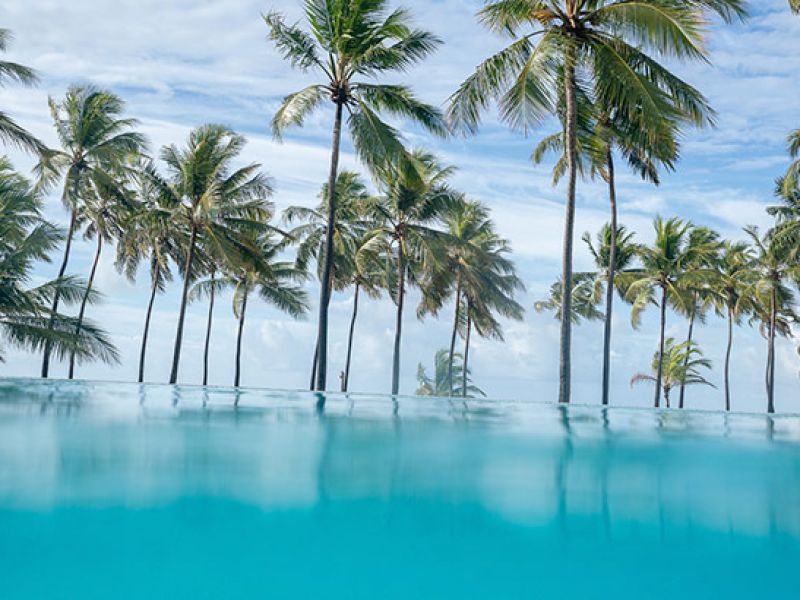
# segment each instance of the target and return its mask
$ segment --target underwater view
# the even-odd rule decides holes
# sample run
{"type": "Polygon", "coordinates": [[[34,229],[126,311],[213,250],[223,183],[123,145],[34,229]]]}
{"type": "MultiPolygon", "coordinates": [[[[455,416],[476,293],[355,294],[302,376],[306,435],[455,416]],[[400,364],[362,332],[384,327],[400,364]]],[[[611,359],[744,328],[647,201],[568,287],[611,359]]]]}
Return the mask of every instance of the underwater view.
{"type": "Polygon", "coordinates": [[[800,416],[765,416],[570,406],[525,402],[373,396],[33,380],[0,381],[0,596],[4,598],[176,598],[268,597],[383,598],[434,597],[467,598],[797,598],[796,566],[800,557],[800,416]]]}

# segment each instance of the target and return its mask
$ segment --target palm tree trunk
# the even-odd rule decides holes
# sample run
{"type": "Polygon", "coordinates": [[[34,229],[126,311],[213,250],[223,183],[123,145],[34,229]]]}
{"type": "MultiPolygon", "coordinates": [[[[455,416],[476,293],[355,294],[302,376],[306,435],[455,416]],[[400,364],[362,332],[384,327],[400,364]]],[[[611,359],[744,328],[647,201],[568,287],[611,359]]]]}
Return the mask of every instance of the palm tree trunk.
{"type": "Polygon", "coordinates": [[[392,378],[392,395],[397,395],[399,391],[400,361],[401,338],[402,332],[402,320],[404,303],[405,281],[405,263],[402,239],[398,240],[398,295],[397,304],[396,327],[394,346],[392,378]]]}
{"type": "Polygon", "coordinates": [[[138,377],[138,382],[141,383],[144,381],[144,375],[146,351],[149,333],[152,312],[154,303],[158,289],[157,281],[153,279],[151,287],[151,293],[148,304],[145,321],[141,345],[140,353],[138,377]]]}
{"type": "Polygon", "coordinates": [[[328,312],[331,294],[334,238],[336,209],[335,194],[341,139],[341,133],[343,109],[343,101],[337,98],[333,135],[330,171],[328,185],[328,196],[327,201],[328,209],[324,256],[323,270],[320,293],[317,360],[315,390],[324,391],[326,387],[327,355],[328,312]]]}
{"type": "MultiPolygon", "coordinates": [[[[103,241],[102,235],[98,231],[97,238],[97,245],[88,281],[86,290],[83,296],[80,307],[76,326],[75,335],[76,339],[80,334],[84,318],[86,306],[91,293],[102,249],[103,241]]],[[[68,379],[74,379],[75,363],[75,352],[70,353],[68,379]]]]}
{"type": "Polygon", "coordinates": [[[211,287],[209,295],[209,303],[205,341],[204,346],[203,369],[203,386],[208,386],[209,359],[211,332],[212,334],[213,313],[215,302],[215,271],[212,270],[210,279],[211,281],[211,287]]]}
{"type": "MultiPolygon", "coordinates": [[[[665,340],[666,318],[666,313],[667,291],[665,286],[662,286],[662,296],[660,310],[660,331],[659,354],[656,383],[656,387],[654,404],[655,408],[660,408],[660,402],[662,381],[663,363],[663,356],[665,340]]],[[[667,408],[669,408],[669,399],[665,398],[667,408]]]]}
{"type": "Polygon", "coordinates": [[[571,329],[572,299],[572,264],[577,172],[576,165],[576,130],[577,120],[575,66],[573,53],[568,49],[566,59],[565,69],[566,125],[565,131],[568,178],[562,264],[562,301],[560,343],[559,387],[559,403],[569,403],[571,391],[571,329]]]}
{"type": "Polygon", "coordinates": [[[309,388],[310,391],[314,391],[316,383],[316,377],[318,365],[319,344],[318,339],[315,343],[311,374],[309,388]]]}
{"type": "MultiPolygon", "coordinates": [[[[72,210],[62,261],[58,273],[58,280],[64,277],[70,257],[72,241],[77,223],[77,214],[72,210]]],[[[42,365],[41,370],[41,378],[48,378],[49,374],[50,362],[52,347],[50,343],[46,343],[44,348],[42,365]]],[[[58,311],[60,299],[60,295],[57,290],[54,294],[51,310],[51,316],[48,328],[48,331],[52,329],[55,320],[55,316],[58,311]]]]}
{"type": "Polygon", "coordinates": [[[347,393],[349,384],[349,378],[354,332],[358,311],[359,294],[360,288],[360,283],[356,282],[355,286],[353,310],[350,325],[348,339],[347,354],[344,373],[342,380],[342,391],[347,393]]]}
{"type": "Polygon", "coordinates": [[[241,362],[241,353],[243,333],[248,295],[249,291],[246,285],[243,294],[242,304],[240,311],[238,328],[236,352],[235,365],[234,387],[240,387],[241,362]]]}
{"type": "Polygon", "coordinates": [[[772,414],[775,413],[774,394],[775,358],[775,343],[776,331],[777,309],[777,294],[774,286],[771,293],[770,312],[770,318],[769,337],[767,382],[768,402],[768,413],[772,414]]]}
{"type": "Polygon", "coordinates": [[[471,329],[471,314],[469,301],[466,308],[467,312],[467,321],[465,337],[464,355],[462,369],[462,397],[467,397],[468,370],[469,352],[470,347],[471,329]]]}
{"type": "Polygon", "coordinates": [[[459,276],[457,283],[457,287],[455,297],[455,306],[454,321],[449,351],[448,362],[448,371],[449,393],[450,398],[454,395],[454,383],[453,378],[454,360],[455,348],[458,326],[460,318],[461,281],[459,276]]]}
{"type": "Polygon", "coordinates": [[[606,308],[605,312],[603,358],[602,403],[606,407],[609,403],[610,373],[610,362],[612,327],[612,318],[615,274],[617,258],[617,235],[618,231],[615,180],[615,175],[612,149],[609,144],[607,151],[607,161],[609,196],[611,211],[609,261],[607,273],[606,308]]]}
{"type": "Polygon", "coordinates": [[[179,313],[178,323],[175,341],[172,366],[169,383],[174,384],[177,382],[186,310],[195,250],[197,235],[197,226],[193,223],[191,228],[191,232],[186,262],[184,277],[184,282],[179,313]]]}
{"type": "Polygon", "coordinates": [[[725,402],[725,411],[731,411],[730,388],[729,368],[733,339],[733,314],[732,309],[728,305],[728,336],[724,370],[725,402]]]}
{"type": "MultiPolygon", "coordinates": [[[[691,350],[691,346],[693,339],[693,331],[696,318],[697,306],[697,294],[693,293],[693,304],[692,311],[689,318],[689,326],[687,338],[687,348],[691,350]]],[[[679,409],[684,409],[685,387],[685,383],[681,383],[679,395],[679,409]]],[[[690,354],[687,352],[686,358],[684,360],[684,369],[688,364],[690,354]]]]}

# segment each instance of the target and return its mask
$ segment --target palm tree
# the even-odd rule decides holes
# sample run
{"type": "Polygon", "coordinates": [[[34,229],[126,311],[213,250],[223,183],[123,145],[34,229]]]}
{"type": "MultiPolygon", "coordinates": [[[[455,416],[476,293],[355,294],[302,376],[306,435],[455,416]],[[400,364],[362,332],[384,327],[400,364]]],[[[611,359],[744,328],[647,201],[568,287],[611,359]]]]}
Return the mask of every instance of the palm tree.
{"type": "Polygon", "coordinates": [[[509,297],[522,286],[516,277],[514,264],[508,256],[510,249],[507,241],[498,236],[489,215],[488,209],[479,202],[458,195],[444,208],[442,219],[446,235],[443,249],[446,257],[441,266],[423,284],[423,301],[417,314],[423,315],[429,312],[437,315],[443,303],[452,297],[455,309],[448,358],[449,379],[455,387],[456,377],[453,373],[456,341],[459,333],[464,331],[465,319],[465,298],[489,298],[502,296],[508,317],[521,318],[522,308],[509,297]]]}
{"type": "Polygon", "coordinates": [[[272,121],[273,133],[279,140],[287,126],[302,126],[308,115],[328,98],[334,105],[335,110],[327,205],[328,213],[319,313],[317,390],[325,390],[327,369],[327,326],[333,264],[333,241],[336,217],[336,188],[343,117],[346,108],[351,141],[359,157],[373,171],[395,163],[406,154],[399,132],[379,118],[381,112],[412,120],[435,134],[445,136],[446,128],[439,110],[418,100],[406,86],[374,83],[369,81],[392,72],[403,71],[424,59],[440,44],[440,40],[429,33],[412,27],[409,11],[401,9],[387,13],[387,0],[304,0],[305,14],[310,32],[288,24],[280,14],[273,11],[264,17],[273,41],[285,60],[302,71],[312,70],[322,81],[287,96],[272,121]]]}
{"type": "Polygon", "coordinates": [[[779,190],[781,195],[786,198],[796,195],[800,189],[800,129],[792,131],[787,140],[790,155],[793,160],[785,175],[781,180],[779,190]]]}
{"type": "Polygon", "coordinates": [[[258,261],[257,249],[248,242],[248,237],[270,228],[267,223],[271,214],[271,205],[266,199],[273,193],[269,177],[259,172],[261,165],[254,163],[233,170],[233,163],[239,156],[246,142],[244,137],[221,125],[209,124],[193,130],[184,149],[171,144],[162,148],[161,159],[167,168],[167,177],[162,177],[152,164],[142,174],[156,190],[164,204],[171,207],[175,226],[188,232],[182,268],[183,283],[170,378],[171,385],[177,382],[187,304],[192,281],[208,269],[202,263],[204,255],[221,255],[237,261],[245,260],[258,261]]]}
{"type": "MultiPolygon", "coordinates": [[[[585,93],[605,109],[612,109],[645,132],[660,132],[675,115],[675,106],[683,106],[689,87],[650,56],[705,59],[704,40],[708,28],[702,13],[709,9],[728,19],[744,15],[743,0],[693,0],[681,3],[658,0],[610,0],[604,3],[593,0],[495,0],[482,9],[478,16],[487,29],[513,37],[513,43],[481,64],[452,97],[448,115],[454,127],[466,131],[476,131],[481,113],[494,98],[499,99],[501,118],[514,129],[525,131],[540,124],[548,114],[563,115],[567,184],[562,283],[564,290],[562,316],[571,314],[573,236],[578,165],[577,155],[579,95],[585,93]]],[[[561,324],[559,386],[559,402],[570,402],[571,319],[563,318],[561,324]]]]}
{"type": "MultiPolygon", "coordinates": [[[[36,171],[39,176],[39,187],[44,189],[62,180],[61,202],[70,213],[70,221],[62,260],[57,278],[64,278],[68,266],[73,238],[79,227],[80,211],[84,202],[91,197],[94,183],[109,188],[127,168],[126,161],[144,151],[146,144],[145,138],[131,129],[137,125],[137,120],[122,117],[126,105],[117,95],[91,86],[71,86],[62,102],[57,103],[53,98],[49,99],[50,110],[61,149],[43,149],[36,171]]],[[[50,359],[50,347],[45,343],[42,362],[41,377],[49,377],[50,359]]],[[[59,293],[54,293],[51,310],[54,315],[58,312],[60,297],[59,293]]]]}
{"type": "Polygon", "coordinates": [[[111,363],[118,361],[118,354],[105,332],[92,323],[86,321],[76,334],[76,319],[52,311],[50,305],[55,295],[60,295],[65,303],[74,304],[86,296],[91,303],[97,300],[97,295],[91,292],[82,280],[70,277],[63,277],[43,283],[33,288],[29,287],[34,263],[50,260],[49,254],[64,240],[64,233],[44,220],[41,214],[42,202],[40,196],[26,179],[15,173],[7,159],[0,156],[0,334],[9,344],[34,353],[48,346],[58,359],[73,355],[83,360],[101,360],[111,363]]]}
{"type": "Polygon", "coordinates": [[[448,349],[442,349],[436,352],[434,363],[434,378],[429,377],[424,366],[420,363],[417,370],[417,380],[419,386],[415,392],[416,396],[434,396],[445,397],[454,395],[466,398],[486,395],[483,391],[472,383],[469,370],[464,368],[461,353],[456,353],[454,357],[455,364],[451,367],[448,349]],[[466,386],[462,383],[466,380],[466,386]]]}
{"type": "Polygon", "coordinates": [[[138,268],[143,261],[147,261],[150,280],[150,294],[146,310],[140,350],[138,369],[138,382],[142,383],[144,379],[146,356],[152,313],[156,295],[165,291],[166,284],[173,280],[171,262],[179,260],[179,248],[186,243],[182,239],[183,232],[173,223],[171,207],[162,203],[162,199],[146,177],[139,176],[135,178],[139,184],[137,209],[126,218],[121,228],[121,234],[117,243],[116,265],[118,270],[123,271],[130,281],[135,281],[138,268]]]}
{"type": "MultiPolygon", "coordinates": [[[[80,304],[76,327],[76,336],[80,334],[90,293],[93,289],[96,274],[103,246],[120,236],[122,231],[121,225],[124,221],[134,210],[134,204],[129,191],[118,187],[116,181],[102,182],[96,181],[93,185],[94,192],[93,197],[87,199],[81,208],[81,219],[87,223],[83,237],[87,240],[96,239],[95,251],[90,270],[86,292],[80,304]]],[[[76,355],[72,353],[69,358],[68,379],[74,379],[76,355]]]]}
{"type": "MultiPolygon", "coordinates": [[[[20,126],[5,112],[0,111],[0,139],[5,143],[39,154],[44,148],[43,144],[30,133],[20,126]]],[[[38,83],[38,77],[32,69],[16,63],[0,60],[0,87],[4,87],[8,81],[30,86],[38,83]]],[[[0,28],[0,52],[5,53],[14,36],[8,29],[0,28]]]]}
{"type": "Polygon", "coordinates": [[[391,394],[396,395],[399,391],[400,361],[401,342],[405,296],[409,285],[419,286],[425,274],[435,271],[444,257],[444,243],[447,236],[435,227],[440,224],[445,209],[458,195],[447,186],[447,180],[453,173],[453,168],[442,166],[433,154],[418,150],[413,153],[414,168],[407,165],[383,170],[379,173],[382,195],[374,199],[369,208],[373,216],[374,226],[365,245],[366,251],[384,257],[390,264],[390,293],[397,306],[394,343],[391,394]]]}
{"type": "Polygon", "coordinates": [[[651,382],[662,388],[667,408],[669,408],[671,391],[675,386],[696,385],[706,385],[715,387],[700,374],[700,369],[711,369],[711,362],[705,358],[696,343],[687,341],[678,344],[671,336],[665,340],[662,346],[662,350],[654,355],[651,372],[657,375],[638,373],[631,378],[631,386],[643,382],[651,382]]]}
{"type": "Polygon", "coordinates": [[[745,242],[732,242],[726,241],[723,245],[721,254],[717,263],[717,273],[713,290],[714,294],[713,301],[716,312],[727,319],[728,330],[724,370],[725,410],[731,411],[730,375],[729,370],[733,339],[733,333],[734,325],[740,323],[743,316],[749,314],[753,308],[753,301],[750,292],[756,274],[752,248],[745,242]]]}
{"type": "Polygon", "coordinates": [[[800,0],[789,0],[789,5],[792,12],[796,13],[800,13],[800,0]]]}
{"type": "MultiPolygon", "coordinates": [[[[358,173],[350,171],[343,171],[337,175],[335,190],[335,216],[333,232],[333,246],[330,284],[333,291],[342,291],[354,283],[355,259],[359,240],[365,231],[364,213],[369,197],[365,183],[358,173]]],[[[318,277],[321,283],[324,279],[325,259],[325,247],[328,229],[328,207],[329,187],[327,183],[322,186],[320,194],[321,203],[315,208],[291,206],[284,213],[284,219],[288,224],[302,222],[289,231],[289,235],[298,242],[297,255],[297,267],[307,271],[312,260],[316,261],[318,277]]],[[[310,389],[315,389],[318,362],[319,342],[315,346],[310,389]]]]}
{"type": "MultiPolygon", "coordinates": [[[[633,303],[632,314],[632,322],[635,328],[639,326],[641,314],[647,306],[653,304],[660,307],[660,331],[659,356],[664,355],[667,306],[670,304],[684,314],[688,314],[693,297],[688,290],[687,282],[696,280],[701,275],[698,265],[702,264],[702,257],[717,254],[717,242],[693,245],[692,240],[703,239],[692,237],[693,225],[676,218],[665,220],[658,216],[654,222],[656,237],[653,246],[640,246],[639,257],[642,264],[641,269],[633,269],[620,275],[621,284],[626,291],[626,299],[633,303]]],[[[660,405],[661,383],[661,371],[658,369],[654,405],[657,409],[660,405]]]]}
{"type": "Polygon", "coordinates": [[[239,387],[241,379],[241,359],[243,334],[248,300],[251,293],[256,292],[261,299],[297,319],[308,310],[306,293],[299,284],[307,278],[305,272],[298,269],[293,262],[279,260],[279,254],[284,247],[284,240],[276,241],[273,232],[268,231],[252,242],[259,252],[259,260],[251,264],[230,265],[230,273],[218,284],[227,285],[233,288],[233,311],[238,320],[238,328],[235,359],[234,387],[239,387]]]}
{"type": "Polygon", "coordinates": [[[766,336],[768,347],[765,380],[767,396],[767,409],[769,413],[775,413],[774,392],[775,370],[775,340],[777,335],[787,336],[791,334],[791,324],[797,322],[798,318],[792,307],[793,297],[789,284],[800,285],[800,264],[797,260],[797,250],[795,245],[787,244],[779,229],[771,229],[762,236],[757,227],[749,227],[744,230],[751,238],[755,251],[755,265],[756,275],[748,290],[752,297],[755,316],[762,324],[762,333],[766,336]]]}
{"type": "MultiPolygon", "coordinates": [[[[605,320],[605,315],[598,307],[601,301],[602,288],[601,281],[592,273],[576,273],[572,280],[573,286],[572,294],[573,296],[571,320],[574,325],[580,324],[582,320],[590,321],[605,320]]],[[[534,308],[538,313],[547,312],[553,312],[556,319],[560,321],[563,304],[562,282],[558,280],[551,285],[548,298],[534,302],[534,308]]]]}

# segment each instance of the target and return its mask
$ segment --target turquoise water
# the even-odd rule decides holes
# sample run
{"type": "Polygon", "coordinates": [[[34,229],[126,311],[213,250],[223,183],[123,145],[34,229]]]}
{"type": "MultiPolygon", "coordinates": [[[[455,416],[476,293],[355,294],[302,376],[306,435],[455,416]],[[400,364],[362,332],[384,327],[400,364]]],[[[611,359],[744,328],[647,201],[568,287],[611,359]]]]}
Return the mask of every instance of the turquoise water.
{"type": "Polygon", "coordinates": [[[550,404],[344,396],[295,393],[109,384],[0,380],[0,598],[488,598],[629,599],[800,598],[800,418],[572,407],[564,410],[550,404]]]}

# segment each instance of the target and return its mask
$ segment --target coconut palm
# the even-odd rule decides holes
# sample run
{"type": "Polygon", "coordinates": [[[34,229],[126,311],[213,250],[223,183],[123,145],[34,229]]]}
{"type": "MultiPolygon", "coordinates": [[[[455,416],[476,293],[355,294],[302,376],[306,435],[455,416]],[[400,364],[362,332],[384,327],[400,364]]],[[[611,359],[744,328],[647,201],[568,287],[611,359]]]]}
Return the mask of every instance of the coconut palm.
{"type": "MultiPolygon", "coordinates": [[[[686,84],[663,67],[654,57],[705,59],[704,40],[708,27],[703,17],[703,11],[713,10],[727,19],[744,14],[743,0],[693,0],[686,2],[665,2],[661,0],[495,0],[480,10],[479,18],[488,29],[514,38],[511,45],[483,62],[452,97],[448,115],[454,127],[473,132],[478,126],[481,113],[494,98],[499,99],[500,117],[514,129],[525,131],[538,125],[550,114],[563,115],[567,184],[563,263],[563,315],[571,314],[573,234],[577,175],[578,95],[584,91],[599,106],[613,109],[644,131],[657,133],[675,114],[674,107],[688,97],[686,84]]],[[[570,402],[571,319],[563,318],[560,345],[559,402],[570,402]]]]}
{"type": "Polygon", "coordinates": [[[438,269],[431,273],[423,285],[423,297],[418,313],[421,317],[429,312],[436,315],[444,303],[452,297],[455,310],[448,356],[449,379],[455,386],[456,378],[453,369],[456,342],[459,332],[464,333],[465,317],[465,299],[470,298],[480,299],[485,303],[491,302],[491,298],[501,296],[506,315],[512,318],[521,318],[523,308],[513,300],[513,293],[522,288],[521,282],[516,278],[514,265],[508,256],[510,249],[507,241],[498,236],[489,215],[488,209],[479,202],[467,199],[461,195],[456,195],[453,202],[448,203],[443,210],[442,219],[446,235],[443,250],[446,257],[438,269]]]}
{"type": "Polygon", "coordinates": [[[183,284],[170,378],[170,383],[176,383],[179,369],[185,317],[191,283],[208,270],[203,257],[212,256],[223,256],[234,262],[258,262],[258,250],[249,241],[254,235],[270,228],[267,224],[273,207],[266,199],[273,193],[270,179],[259,171],[261,165],[254,163],[238,168],[233,167],[246,142],[244,137],[221,125],[208,124],[191,131],[186,147],[166,146],[161,150],[161,160],[166,165],[167,176],[162,176],[152,164],[143,171],[143,175],[155,189],[163,204],[171,207],[173,221],[178,229],[188,232],[182,267],[183,284]]]}
{"type": "MultiPolygon", "coordinates": [[[[86,200],[93,197],[93,186],[111,187],[127,169],[127,160],[145,150],[146,138],[132,130],[137,124],[136,120],[122,117],[126,105],[116,94],[90,86],[71,86],[61,103],[49,98],[50,110],[61,149],[44,149],[35,170],[39,176],[39,187],[43,189],[62,181],[61,202],[71,215],[63,255],[57,278],[64,278],[69,261],[73,238],[80,225],[80,210],[86,200]]],[[[43,355],[41,374],[45,378],[49,376],[50,362],[50,348],[45,344],[43,355]]],[[[60,295],[55,293],[51,310],[54,315],[58,312],[60,295]]]]}
{"type": "Polygon", "coordinates": [[[696,343],[687,341],[678,343],[671,337],[664,340],[661,351],[657,351],[652,362],[652,374],[638,373],[631,378],[631,386],[643,382],[650,382],[662,388],[667,408],[670,404],[670,393],[676,386],[701,385],[716,387],[701,375],[700,369],[711,369],[711,362],[705,358],[696,343]]]}
{"type": "MultiPolygon", "coordinates": [[[[642,267],[620,274],[619,278],[626,293],[626,299],[632,303],[632,322],[635,328],[639,326],[642,312],[650,305],[658,305],[660,310],[659,356],[663,355],[668,305],[672,306],[684,314],[688,314],[693,297],[687,284],[700,276],[701,257],[715,255],[718,249],[717,242],[695,244],[691,242],[702,240],[702,236],[692,237],[693,224],[674,218],[665,220],[658,216],[654,222],[656,238],[652,246],[640,246],[639,255],[642,267]]],[[[654,405],[657,409],[660,405],[661,393],[661,371],[658,369],[654,405]]]]}
{"type": "MultiPolygon", "coordinates": [[[[0,140],[7,144],[15,146],[32,152],[39,153],[44,149],[44,145],[30,133],[15,122],[7,113],[0,111],[0,140]]],[[[4,87],[7,82],[18,83],[29,86],[34,85],[39,81],[36,73],[31,69],[22,65],[12,62],[0,60],[0,87],[4,87]]],[[[14,36],[8,29],[0,28],[0,52],[5,53],[14,36]]]]}
{"type": "MultiPolygon", "coordinates": [[[[336,212],[333,231],[333,246],[330,284],[333,291],[343,291],[353,284],[353,274],[356,268],[354,263],[359,240],[365,231],[364,212],[369,196],[365,183],[358,173],[350,171],[343,171],[337,175],[335,190],[335,207],[336,212]]],[[[321,283],[324,278],[325,260],[324,261],[327,232],[329,184],[325,183],[320,193],[321,203],[315,208],[291,206],[284,213],[284,221],[288,224],[301,223],[289,231],[289,235],[298,242],[296,261],[298,268],[305,270],[309,268],[312,261],[316,261],[317,275],[321,283]]],[[[319,343],[315,343],[310,389],[315,389],[319,347],[319,343]]]]}
{"type": "MultiPolygon", "coordinates": [[[[580,324],[582,320],[592,321],[605,319],[605,315],[598,307],[601,301],[602,289],[602,282],[592,273],[576,273],[572,280],[573,286],[572,293],[573,297],[571,319],[574,325],[580,324]]],[[[552,284],[547,299],[534,302],[534,309],[538,312],[552,312],[557,320],[561,321],[561,311],[563,307],[562,298],[562,282],[558,280],[552,284]]]]}
{"type": "Polygon", "coordinates": [[[717,314],[726,318],[728,329],[724,371],[725,411],[731,411],[730,375],[729,370],[733,341],[734,326],[740,323],[743,316],[750,314],[753,309],[753,299],[750,293],[757,273],[755,269],[754,255],[751,246],[744,242],[735,242],[725,241],[717,265],[717,274],[713,287],[713,303],[717,314]]]}
{"type": "Polygon", "coordinates": [[[386,0],[305,0],[304,5],[309,31],[287,24],[283,16],[273,11],[264,17],[273,41],[285,60],[302,71],[312,71],[322,81],[287,96],[272,121],[273,134],[279,139],[288,126],[302,126],[308,115],[329,99],[334,105],[333,137],[328,192],[328,223],[320,295],[318,344],[319,350],[316,389],[325,390],[327,369],[327,326],[333,264],[333,239],[336,217],[335,194],[344,111],[347,110],[350,139],[360,159],[373,170],[395,164],[406,153],[399,133],[379,117],[383,113],[412,120],[435,134],[445,136],[446,128],[439,110],[418,100],[406,86],[375,83],[376,78],[394,72],[401,72],[424,59],[440,44],[440,40],[428,32],[413,28],[409,12],[401,9],[388,13],[386,0]]]}
{"type": "MultiPolygon", "coordinates": [[[[77,318],[76,331],[76,336],[80,334],[88,302],[93,286],[103,247],[107,244],[120,237],[122,230],[122,224],[135,209],[135,202],[131,196],[131,192],[118,186],[117,182],[95,180],[93,184],[94,195],[88,198],[80,208],[81,218],[86,224],[84,232],[84,239],[89,240],[96,239],[95,250],[87,283],[87,289],[81,302],[77,318]]],[[[74,380],[76,357],[74,353],[69,356],[68,378],[74,380]]]]}
{"type": "Polygon", "coordinates": [[[414,164],[385,169],[378,172],[382,194],[372,200],[368,209],[374,224],[365,246],[368,252],[384,257],[390,266],[388,277],[390,281],[389,291],[397,306],[394,343],[391,394],[396,395],[399,390],[400,356],[404,306],[408,285],[419,286],[426,272],[430,273],[441,267],[446,255],[444,248],[448,236],[437,229],[446,207],[457,199],[458,195],[447,186],[447,181],[453,172],[452,167],[442,166],[434,155],[417,149],[411,158],[414,164]]]}
{"type": "Polygon", "coordinates": [[[416,396],[436,396],[443,397],[455,395],[467,398],[486,395],[483,391],[472,383],[469,370],[464,368],[461,353],[456,353],[453,360],[454,366],[450,366],[451,362],[448,349],[442,349],[436,352],[434,363],[434,376],[430,378],[424,366],[420,363],[417,370],[417,380],[419,386],[415,392],[416,396]],[[465,379],[467,387],[462,387],[465,379]]]}
{"type": "Polygon", "coordinates": [[[793,161],[785,174],[781,179],[779,183],[779,194],[785,198],[790,198],[800,193],[800,128],[790,133],[787,139],[789,152],[793,161]]]}
{"type": "Polygon", "coordinates": [[[90,322],[85,322],[76,334],[76,318],[53,312],[49,306],[57,293],[66,304],[73,304],[88,296],[88,302],[95,302],[99,296],[87,289],[85,282],[72,277],[62,277],[30,288],[33,265],[41,261],[49,262],[49,256],[64,239],[64,233],[44,220],[41,214],[42,200],[27,180],[16,173],[7,159],[0,156],[0,335],[7,343],[24,350],[36,352],[47,346],[59,360],[73,354],[82,360],[101,360],[111,363],[118,361],[118,354],[105,332],[90,322]]]}
{"type": "Polygon", "coordinates": [[[762,236],[757,227],[749,227],[744,229],[751,239],[755,252],[755,277],[747,292],[752,295],[754,316],[762,324],[762,333],[766,337],[768,346],[765,380],[767,396],[767,409],[769,413],[775,413],[774,392],[775,370],[775,342],[777,335],[791,336],[791,325],[799,320],[793,309],[793,295],[791,287],[800,284],[800,264],[797,260],[797,246],[787,244],[778,229],[771,229],[762,236]]]}

